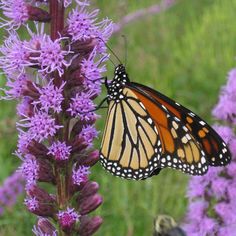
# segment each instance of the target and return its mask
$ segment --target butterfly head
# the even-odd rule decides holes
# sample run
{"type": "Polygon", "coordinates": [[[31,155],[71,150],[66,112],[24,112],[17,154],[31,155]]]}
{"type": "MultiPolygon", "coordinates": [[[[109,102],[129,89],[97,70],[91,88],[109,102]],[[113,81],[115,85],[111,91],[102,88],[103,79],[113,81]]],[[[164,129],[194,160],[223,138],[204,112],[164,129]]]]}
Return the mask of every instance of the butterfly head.
{"type": "Polygon", "coordinates": [[[114,100],[118,102],[121,98],[122,100],[122,92],[124,87],[129,81],[128,75],[126,72],[125,66],[121,64],[117,65],[114,72],[114,77],[112,81],[108,84],[105,86],[107,86],[108,94],[108,100],[114,100]]]}

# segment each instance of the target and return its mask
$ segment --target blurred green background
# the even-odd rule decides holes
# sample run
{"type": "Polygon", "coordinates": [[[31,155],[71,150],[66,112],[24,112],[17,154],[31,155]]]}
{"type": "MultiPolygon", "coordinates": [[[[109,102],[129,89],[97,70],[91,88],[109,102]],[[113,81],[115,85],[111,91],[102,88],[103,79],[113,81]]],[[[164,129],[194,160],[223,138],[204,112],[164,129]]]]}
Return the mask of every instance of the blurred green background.
{"type": "MultiPolygon", "coordinates": [[[[217,101],[220,88],[224,83],[228,71],[235,65],[236,45],[236,25],[235,20],[236,0],[178,0],[175,5],[166,11],[129,24],[120,33],[113,36],[109,43],[119,57],[123,59],[125,54],[124,42],[121,35],[125,35],[128,42],[128,63],[127,68],[131,79],[152,87],[167,95],[191,109],[210,123],[214,122],[211,118],[211,110],[217,101]]],[[[188,176],[176,171],[167,169],[162,171],[159,175],[145,181],[138,182],[121,180],[104,171],[99,164],[92,169],[91,179],[96,180],[101,186],[100,192],[104,197],[104,204],[95,212],[104,217],[104,223],[97,236],[147,236],[152,234],[153,220],[157,214],[168,214],[172,216],[180,223],[183,218],[187,209],[186,188],[188,176]]],[[[16,146],[15,109],[15,103],[10,101],[0,101],[0,179],[1,183],[19,164],[18,159],[12,155],[16,146]]],[[[15,235],[19,236],[32,235],[31,230],[36,218],[28,213],[22,205],[22,196],[15,207],[7,211],[0,219],[0,236],[15,235]]],[[[93,6],[101,8],[101,16],[107,16],[116,22],[130,12],[158,3],[158,1],[152,0],[143,1],[139,0],[93,0],[93,6]]],[[[98,128],[102,130],[105,111],[100,111],[103,118],[98,121],[98,128]]],[[[108,75],[112,76],[113,66],[108,62],[108,75]]],[[[99,147],[100,138],[96,143],[99,147]]]]}

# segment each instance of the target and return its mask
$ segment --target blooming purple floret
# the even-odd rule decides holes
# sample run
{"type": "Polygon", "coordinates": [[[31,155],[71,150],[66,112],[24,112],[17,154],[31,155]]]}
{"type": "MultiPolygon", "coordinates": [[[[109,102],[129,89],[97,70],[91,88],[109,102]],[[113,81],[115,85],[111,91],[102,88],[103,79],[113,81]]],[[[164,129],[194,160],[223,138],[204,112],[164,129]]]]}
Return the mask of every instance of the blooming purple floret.
{"type": "Polygon", "coordinates": [[[39,101],[36,101],[32,104],[40,104],[42,110],[48,112],[50,108],[51,109],[55,112],[57,113],[61,112],[62,108],[61,109],[61,104],[64,99],[62,92],[63,92],[63,88],[65,85],[65,81],[60,87],[56,87],[52,82],[54,80],[50,80],[52,81],[47,85],[41,88],[37,88],[40,94],[39,101]]]}
{"type": "Polygon", "coordinates": [[[0,65],[4,72],[8,73],[12,73],[16,71],[24,71],[25,67],[31,65],[29,57],[30,55],[29,50],[24,47],[25,43],[25,42],[20,40],[18,35],[15,33],[11,33],[9,37],[5,40],[4,45],[5,46],[1,46],[0,51],[2,55],[0,58],[0,65]]]}
{"type": "Polygon", "coordinates": [[[88,175],[90,174],[89,167],[85,166],[79,166],[79,167],[74,169],[72,175],[73,182],[74,184],[79,186],[80,184],[86,180],[88,175]]]}
{"type": "Polygon", "coordinates": [[[56,159],[55,160],[61,161],[69,159],[70,154],[71,150],[71,146],[67,146],[65,142],[62,142],[58,141],[54,143],[47,149],[49,150],[48,154],[54,155],[52,156],[56,159]]]}
{"type": "Polygon", "coordinates": [[[58,218],[61,226],[63,227],[61,228],[70,228],[68,229],[72,228],[75,223],[79,220],[80,216],[76,211],[75,209],[71,208],[68,207],[67,210],[63,211],[59,211],[59,213],[57,215],[58,218]]]}
{"type": "Polygon", "coordinates": [[[95,105],[91,99],[91,95],[86,93],[77,94],[79,93],[77,93],[75,97],[71,99],[70,107],[67,111],[72,115],[70,116],[78,117],[82,120],[86,121],[90,121],[96,119],[97,115],[93,112],[91,112],[95,109],[95,105]]]}
{"type": "MultiPolygon", "coordinates": [[[[103,21],[96,23],[97,17],[99,10],[95,10],[89,13],[85,7],[81,7],[80,9],[75,9],[70,12],[67,23],[68,23],[68,33],[72,38],[73,42],[78,40],[83,41],[94,38],[101,39],[103,40],[101,41],[107,41],[110,36],[111,36],[113,28],[113,25],[111,21],[107,19],[104,19],[103,21]]],[[[102,49],[102,46],[101,48],[99,44],[99,48],[102,49]]]]}
{"type": "Polygon", "coordinates": [[[39,165],[36,159],[33,155],[29,154],[26,154],[22,166],[20,168],[24,177],[25,178],[27,182],[27,186],[35,185],[37,183],[39,171],[39,165]]]}
{"type": "Polygon", "coordinates": [[[9,88],[9,90],[4,90],[7,92],[5,92],[7,96],[5,97],[8,99],[16,99],[21,98],[24,94],[24,93],[27,89],[27,81],[29,80],[26,74],[21,74],[16,78],[11,78],[11,76],[8,77],[8,80],[6,84],[9,88]]]}
{"type": "Polygon", "coordinates": [[[70,49],[64,50],[62,47],[61,43],[64,38],[60,38],[55,40],[56,41],[52,41],[50,37],[46,35],[42,35],[40,43],[40,47],[38,49],[32,48],[31,49],[27,47],[31,53],[40,54],[37,56],[32,56],[31,59],[36,62],[34,63],[41,67],[41,71],[40,69],[39,72],[43,72],[49,74],[55,71],[57,71],[61,77],[64,73],[64,69],[70,65],[71,64],[71,60],[68,61],[64,58],[68,55],[72,53],[70,49]]]}
{"type": "Polygon", "coordinates": [[[88,58],[82,60],[81,65],[81,74],[86,78],[84,82],[84,84],[88,90],[91,94],[99,94],[101,91],[101,78],[102,73],[106,71],[105,66],[98,66],[106,59],[107,55],[96,62],[94,62],[96,56],[96,52],[95,48],[88,58]]]}
{"type": "Polygon", "coordinates": [[[10,18],[8,20],[0,19],[4,22],[0,24],[0,27],[18,28],[19,27],[26,22],[29,18],[27,4],[24,0],[1,0],[0,4],[0,8],[2,9],[4,15],[8,18],[10,18]]]}
{"type": "Polygon", "coordinates": [[[29,197],[25,199],[25,204],[29,210],[34,211],[38,209],[39,207],[39,201],[35,198],[36,197],[30,198],[29,197]]]}
{"type": "Polygon", "coordinates": [[[90,125],[83,127],[81,133],[80,132],[80,137],[82,137],[85,142],[88,146],[89,147],[93,146],[92,145],[92,143],[95,137],[96,138],[98,135],[98,133],[95,127],[90,125]]]}
{"type": "Polygon", "coordinates": [[[40,111],[36,113],[35,114],[34,116],[23,119],[22,122],[28,121],[28,123],[20,124],[17,125],[19,126],[29,128],[27,134],[37,141],[41,142],[51,136],[54,136],[59,128],[63,127],[55,124],[55,118],[52,117],[46,113],[40,111]]]}

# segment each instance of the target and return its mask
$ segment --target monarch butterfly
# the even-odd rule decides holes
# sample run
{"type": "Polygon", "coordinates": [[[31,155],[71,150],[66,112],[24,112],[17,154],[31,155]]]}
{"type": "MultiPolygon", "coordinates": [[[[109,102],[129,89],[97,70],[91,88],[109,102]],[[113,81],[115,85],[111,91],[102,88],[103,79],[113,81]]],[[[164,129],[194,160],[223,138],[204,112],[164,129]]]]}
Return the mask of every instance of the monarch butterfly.
{"type": "Polygon", "coordinates": [[[100,151],[100,161],[103,167],[114,175],[124,178],[138,180],[147,178],[159,174],[162,168],[169,167],[180,170],[191,175],[202,175],[206,173],[209,166],[223,166],[229,163],[231,159],[231,155],[226,145],[220,136],[204,121],[194,113],[162,94],[146,86],[130,81],[124,65],[120,64],[115,69],[113,80],[109,84],[106,80],[105,83],[108,93],[107,97],[108,107],[107,118],[100,151]]]}

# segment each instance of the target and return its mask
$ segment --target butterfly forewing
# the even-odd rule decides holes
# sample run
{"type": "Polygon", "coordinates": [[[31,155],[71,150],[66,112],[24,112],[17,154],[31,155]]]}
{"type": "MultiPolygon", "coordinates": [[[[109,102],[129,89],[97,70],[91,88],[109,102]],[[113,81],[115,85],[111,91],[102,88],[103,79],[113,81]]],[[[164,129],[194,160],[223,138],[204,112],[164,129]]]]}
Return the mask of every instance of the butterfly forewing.
{"type": "Polygon", "coordinates": [[[144,106],[130,89],[126,88],[122,90],[124,98],[118,102],[110,101],[109,106],[105,130],[103,135],[103,139],[100,154],[102,165],[113,174],[128,179],[144,179],[151,175],[152,172],[159,167],[159,165],[162,149],[159,135],[154,123],[144,106]]]}
{"type": "Polygon", "coordinates": [[[206,159],[206,156],[199,143],[187,128],[181,121],[181,120],[172,113],[163,105],[156,102],[156,100],[149,96],[144,92],[131,84],[130,86],[135,94],[145,106],[150,116],[154,122],[157,129],[159,133],[160,139],[162,146],[162,153],[160,161],[160,167],[169,167],[174,168],[193,175],[201,175],[207,172],[208,167],[208,163],[206,159]]]}
{"type": "Polygon", "coordinates": [[[210,126],[198,116],[188,109],[162,94],[150,88],[140,84],[136,83],[132,83],[133,86],[138,88],[148,95],[155,99],[157,103],[164,105],[169,111],[182,121],[182,122],[200,144],[202,150],[205,152],[209,165],[214,166],[218,166],[227,165],[231,159],[231,155],[225,143],[222,139],[211,126],[210,126]]]}

